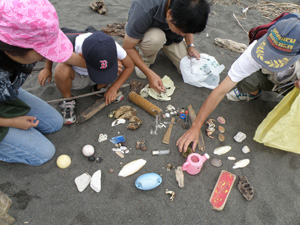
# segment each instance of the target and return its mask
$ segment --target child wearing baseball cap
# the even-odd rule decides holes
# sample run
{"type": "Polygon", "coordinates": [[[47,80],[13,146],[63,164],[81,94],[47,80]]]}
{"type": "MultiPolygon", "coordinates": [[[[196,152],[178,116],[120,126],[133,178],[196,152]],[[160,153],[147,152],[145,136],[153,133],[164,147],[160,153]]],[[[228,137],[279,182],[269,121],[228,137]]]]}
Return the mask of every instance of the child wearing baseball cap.
{"type": "MultiPolygon", "coordinates": [[[[76,90],[82,89],[88,86],[92,86],[92,90],[95,91],[101,90],[104,92],[98,96],[105,97],[106,104],[109,104],[116,100],[117,92],[120,87],[130,76],[134,68],[134,64],[123,48],[109,36],[100,31],[93,33],[85,33],[70,37],[74,46],[74,52],[84,57],[86,64],[86,68],[84,67],[72,66],[65,63],[60,63],[55,67],[54,77],[56,85],[64,98],[72,97],[71,89],[76,90]],[[124,69],[118,77],[118,59],[122,62],[124,69]]],[[[64,119],[64,124],[73,124],[76,120],[75,110],[76,106],[76,100],[65,100],[60,103],[61,113],[64,119]]],[[[44,85],[46,80],[51,78],[51,73],[52,63],[47,60],[44,70],[40,73],[39,78],[40,84],[44,85]]]]}
{"type": "Polygon", "coordinates": [[[42,100],[26,91],[21,88],[27,78],[32,71],[37,61],[41,61],[45,58],[57,62],[68,62],[73,55],[73,60],[78,57],[79,65],[85,65],[85,62],[80,61],[80,57],[73,53],[72,44],[59,28],[59,23],[56,11],[52,4],[47,0],[40,0],[36,1],[28,0],[4,0],[0,2],[0,160],[5,162],[22,163],[37,166],[49,161],[55,155],[55,146],[42,134],[48,134],[60,130],[63,124],[63,120],[60,114],[52,107],[42,100]]]}

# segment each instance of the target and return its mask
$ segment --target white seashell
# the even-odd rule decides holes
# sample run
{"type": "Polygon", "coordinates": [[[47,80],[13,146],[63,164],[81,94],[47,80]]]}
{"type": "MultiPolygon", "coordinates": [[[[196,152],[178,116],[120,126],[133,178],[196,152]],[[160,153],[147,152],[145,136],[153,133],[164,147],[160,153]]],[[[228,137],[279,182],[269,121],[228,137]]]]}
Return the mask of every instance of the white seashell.
{"type": "Polygon", "coordinates": [[[104,134],[100,133],[99,135],[98,142],[102,142],[106,140],[107,140],[108,137],[107,134],[104,134]]]}
{"type": "Polygon", "coordinates": [[[116,119],[116,120],[112,122],[111,126],[115,126],[121,124],[123,124],[127,121],[124,119],[116,119]]]}
{"type": "Polygon", "coordinates": [[[239,168],[243,168],[247,166],[250,162],[250,160],[248,159],[244,159],[240,160],[235,163],[234,162],[233,169],[239,168]]]}
{"type": "Polygon", "coordinates": [[[142,159],[138,159],[133,161],[129,163],[125,164],[119,173],[118,176],[125,177],[126,177],[135,173],[139,170],[146,164],[146,160],[142,159]]]}
{"type": "Polygon", "coordinates": [[[231,146],[221,146],[223,147],[219,147],[214,150],[214,154],[218,155],[222,155],[230,151],[231,150],[231,146]]]}
{"type": "Polygon", "coordinates": [[[250,151],[249,147],[247,145],[242,148],[242,152],[245,154],[249,153],[250,151]]]}
{"type": "Polygon", "coordinates": [[[246,134],[242,132],[238,132],[234,137],[234,140],[239,143],[246,139],[246,134]]]}
{"type": "Polygon", "coordinates": [[[170,113],[165,113],[166,118],[170,117],[170,113]]]}
{"type": "Polygon", "coordinates": [[[231,156],[230,157],[229,155],[228,160],[236,160],[236,158],[231,156]]]}

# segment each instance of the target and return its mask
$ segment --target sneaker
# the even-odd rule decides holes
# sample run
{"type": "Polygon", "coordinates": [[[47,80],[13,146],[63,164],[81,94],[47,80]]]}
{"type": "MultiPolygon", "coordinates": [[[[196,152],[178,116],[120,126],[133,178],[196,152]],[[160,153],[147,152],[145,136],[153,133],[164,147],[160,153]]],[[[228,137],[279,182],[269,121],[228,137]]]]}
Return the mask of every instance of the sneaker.
{"type": "Polygon", "coordinates": [[[248,93],[244,94],[243,94],[236,88],[234,89],[228,93],[226,95],[227,99],[231,101],[247,101],[247,102],[256,98],[261,94],[261,89],[257,95],[252,95],[248,93]]]}
{"type": "Polygon", "coordinates": [[[99,97],[104,98],[104,96],[105,92],[109,89],[106,87],[98,89],[97,88],[97,84],[96,84],[92,86],[92,92],[95,92],[102,91],[96,94],[95,95],[99,97]]]}
{"type": "Polygon", "coordinates": [[[63,117],[64,124],[67,125],[75,123],[76,119],[75,109],[76,107],[76,100],[65,100],[67,101],[62,101],[59,106],[61,109],[61,113],[63,117]]]}
{"type": "Polygon", "coordinates": [[[146,79],[147,78],[145,74],[137,67],[135,65],[135,72],[138,77],[142,79],[146,79]]]}

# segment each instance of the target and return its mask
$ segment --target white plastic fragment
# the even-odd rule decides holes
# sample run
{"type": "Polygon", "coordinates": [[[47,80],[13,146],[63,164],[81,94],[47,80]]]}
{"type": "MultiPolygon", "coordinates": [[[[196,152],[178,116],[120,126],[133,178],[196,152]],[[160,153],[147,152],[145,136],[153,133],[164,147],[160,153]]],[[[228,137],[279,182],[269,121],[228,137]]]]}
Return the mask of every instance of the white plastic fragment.
{"type": "Polygon", "coordinates": [[[246,134],[242,132],[238,132],[234,137],[234,140],[239,143],[246,139],[246,134]]]}
{"type": "Polygon", "coordinates": [[[93,174],[91,179],[90,186],[94,191],[99,193],[101,190],[101,170],[96,171],[94,174],[93,174]]]}
{"type": "Polygon", "coordinates": [[[242,148],[242,152],[245,154],[249,153],[250,151],[249,147],[246,145],[242,148]]]}
{"type": "Polygon", "coordinates": [[[244,159],[240,160],[235,163],[234,162],[233,169],[239,168],[243,168],[247,166],[250,162],[250,160],[248,159],[244,159]]]}
{"type": "Polygon", "coordinates": [[[87,173],[83,173],[83,174],[75,178],[75,183],[77,187],[79,192],[81,192],[89,185],[91,180],[91,176],[87,173]]]}
{"type": "Polygon", "coordinates": [[[228,160],[236,160],[236,158],[231,156],[230,157],[229,155],[228,160]]]}
{"type": "Polygon", "coordinates": [[[98,142],[102,142],[106,140],[107,140],[108,137],[107,134],[104,134],[100,133],[99,135],[98,142]]]}
{"type": "Polygon", "coordinates": [[[123,124],[127,121],[124,119],[116,119],[116,120],[112,122],[111,126],[115,126],[121,124],[123,124]]]}
{"type": "Polygon", "coordinates": [[[129,163],[125,164],[119,173],[118,176],[125,177],[126,177],[135,173],[139,170],[145,165],[147,161],[143,159],[138,159],[133,161],[129,163]]]}
{"type": "Polygon", "coordinates": [[[230,151],[231,150],[231,146],[222,146],[220,147],[219,147],[214,150],[214,154],[218,155],[222,155],[230,151]]]}

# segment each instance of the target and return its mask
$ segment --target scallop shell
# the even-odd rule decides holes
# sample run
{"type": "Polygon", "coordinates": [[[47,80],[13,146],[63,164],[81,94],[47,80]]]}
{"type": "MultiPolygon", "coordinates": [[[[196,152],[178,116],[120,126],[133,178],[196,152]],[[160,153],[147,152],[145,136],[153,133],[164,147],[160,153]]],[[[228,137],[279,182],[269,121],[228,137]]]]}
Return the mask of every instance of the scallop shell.
{"type": "Polygon", "coordinates": [[[243,159],[241,160],[240,160],[235,163],[234,162],[233,169],[239,168],[243,168],[247,166],[250,162],[250,159],[243,159]]]}
{"type": "Polygon", "coordinates": [[[217,118],[217,121],[221,124],[225,124],[226,122],[225,118],[220,116],[220,117],[217,118]]]}
{"type": "Polygon", "coordinates": [[[225,132],[225,128],[222,126],[218,126],[218,129],[220,133],[224,133],[225,132]]]}
{"type": "Polygon", "coordinates": [[[222,161],[220,159],[214,158],[211,160],[211,164],[216,167],[218,167],[222,166],[222,161]]]}
{"type": "Polygon", "coordinates": [[[231,150],[231,146],[221,146],[223,147],[219,147],[214,150],[214,154],[218,155],[222,155],[230,151],[231,150]]]}
{"type": "Polygon", "coordinates": [[[225,141],[225,137],[221,132],[218,136],[218,140],[222,142],[224,142],[225,141]]]}
{"type": "Polygon", "coordinates": [[[249,147],[247,145],[242,148],[242,152],[245,154],[249,153],[250,151],[249,147]]]}

